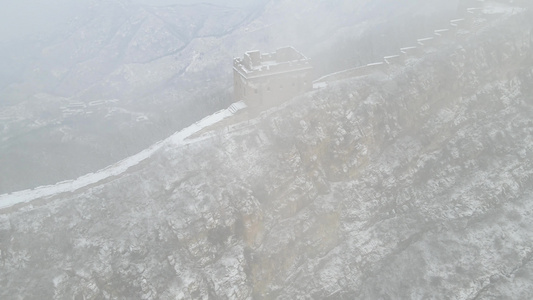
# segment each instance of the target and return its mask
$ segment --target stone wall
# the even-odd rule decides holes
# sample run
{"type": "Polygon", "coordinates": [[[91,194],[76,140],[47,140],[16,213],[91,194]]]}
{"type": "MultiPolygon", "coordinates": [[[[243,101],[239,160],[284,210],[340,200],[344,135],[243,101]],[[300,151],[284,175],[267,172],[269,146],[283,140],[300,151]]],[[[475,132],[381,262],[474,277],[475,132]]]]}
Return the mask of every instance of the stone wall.
{"type": "Polygon", "coordinates": [[[234,59],[234,101],[244,101],[250,107],[263,107],[274,105],[298,95],[312,88],[312,67],[309,59],[291,47],[279,49],[274,53],[268,53],[262,54],[258,51],[246,52],[243,59],[238,58],[234,59]]]}
{"type": "Polygon", "coordinates": [[[460,18],[450,20],[450,24],[448,28],[436,29],[432,36],[428,36],[417,40],[414,46],[401,48],[399,54],[387,56],[381,61],[342,71],[326,75],[314,81],[314,86],[321,86],[325,83],[354,77],[365,76],[382,72],[390,72],[391,66],[405,64],[408,60],[413,59],[421,58],[430,52],[434,52],[436,48],[466,37],[471,34],[481,30],[489,22],[501,16],[501,14],[495,13],[489,14],[484,12],[484,1],[471,0],[473,1],[462,1],[465,8],[460,18]]]}
{"type": "Polygon", "coordinates": [[[285,71],[277,73],[271,73],[266,75],[247,78],[243,77],[237,70],[234,70],[234,97],[235,101],[245,101],[250,106],[268,106],[280,103],[312,88],[312,68],[303,68],[290,71],[285,71]]]}

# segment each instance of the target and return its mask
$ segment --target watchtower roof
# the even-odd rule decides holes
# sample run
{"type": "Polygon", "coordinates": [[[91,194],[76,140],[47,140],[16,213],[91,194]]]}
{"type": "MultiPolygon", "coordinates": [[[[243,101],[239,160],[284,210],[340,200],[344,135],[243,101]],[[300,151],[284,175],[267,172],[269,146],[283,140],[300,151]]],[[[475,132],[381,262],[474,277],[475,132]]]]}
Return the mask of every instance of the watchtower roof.
{"type": "Polygon", "coordinates": [[[234,58],[234,69],[238,71],[242,75],[249,78],[252,77],[267,75],[311,68],[310,60],[302,54],[292,47],[288,47],[280,48],[271,53],[262,53],[258,50],[248,51],[244,54],[243,58],[234,58]]]}

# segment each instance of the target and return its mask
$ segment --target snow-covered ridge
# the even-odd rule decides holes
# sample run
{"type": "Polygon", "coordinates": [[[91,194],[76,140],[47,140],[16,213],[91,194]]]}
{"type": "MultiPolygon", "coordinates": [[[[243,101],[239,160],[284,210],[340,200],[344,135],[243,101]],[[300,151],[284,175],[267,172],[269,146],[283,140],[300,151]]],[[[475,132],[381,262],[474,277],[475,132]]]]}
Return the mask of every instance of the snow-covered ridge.
{"type": "Polygon", "coordinates": [[[50,197],[59,194],[67,192],[72,192],[77,190],[99,182],[106,179],[123,173],[133,166],[148,158],[161,148],[168,145],[173,145],[177,146],[187,144],[192,142],[186,140],[187,138],[203,129],[231,116],[238,111],[246,107],[245,103],[236,103],[225,109],[219,111],[177,132],[168,138],[160,141],[154,144],[148,148],[136,154],[98,171],[94,173],[90,173],[73,180],[62,181],[54,185],[41,186],[33,189],[24,190],[0,195],[0,209],[8,208],[17,204],[30,202],[37,199],[50,197]]]}

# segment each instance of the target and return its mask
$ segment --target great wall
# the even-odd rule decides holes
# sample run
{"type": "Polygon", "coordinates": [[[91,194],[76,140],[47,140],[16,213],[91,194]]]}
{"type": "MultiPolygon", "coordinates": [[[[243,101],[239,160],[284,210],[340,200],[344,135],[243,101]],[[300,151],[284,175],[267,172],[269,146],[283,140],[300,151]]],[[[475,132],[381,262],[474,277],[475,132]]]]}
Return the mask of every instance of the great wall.
{"type": "Polygon", "coordinates": [[[449,28],[435,29],[432,36],[417,39],[415,45],[404,47],[399,49],[399,53],[393,55],[385,56],[382,60],[353,68],[344,70],[323,76],[313,81],[314,88],[321,88],[332,82],[355,77],[365,76],[377,73],[382,73],[387,74],[392,72],[396,69],[409,63],[409,61],[420,59],[429,54],[437,51],[439,47],[443,47],[451,44],[458,40],[462,40],[485,29],[506,14],[513,14],[524,9],[521,7],[513,6],[514,1],[509,1],[491,2],[483,0],[468,1],[470,6],[464,10],[462,18],[453,19],[449,21],[449,28]]]}
{"type": "MultiPolygon", "coordinates": [[[[378,73],[384,74],[393,72],[393,68],[401,68],[413,60],[417,60],[445,45],[451,44],[457,40],[463,40],[474,34],[487,28],[504,15],[517,13],[526,9],[522,7],[502,4],[506,1],[497,2],[501,6],[486,6],[486,1],[478,0],[479,6],[466,8],[465,17],[451,20],[449,28],[436,29],[433,36],[418,39],[416,46],[405,47],[400,49],[399,54],[386,56],[380,61],[326,75],[314,81],[312,86],[319,89],[335,81],[378,73]]],[[[48,199],[56,195],[73,192],[107,180],[122,173],[149,157],[158,150],[170,144],[174,146],[181,145],[186,145],[194,141],[192,137],[225,119],[245,110],[247,106],[242,100],[229,105],[229,107],[207,117],[144,150],[139,153],[98,171],[84,175],[74,180],[67,180],[51,185],[38,187],[4,194],[0,194],[0,211],[20,206],[38,199],[48,199]]],[[[233,120],[227,128],[227,132],[243,127],[237,125],[233,120]]],[[[249,120],[244,127],[250,126],[249,120]]],[[[306,57],[303,63],[308,64],[306,57]]],[[[506,4],[515,2],[511,0],[506,4]]]]}

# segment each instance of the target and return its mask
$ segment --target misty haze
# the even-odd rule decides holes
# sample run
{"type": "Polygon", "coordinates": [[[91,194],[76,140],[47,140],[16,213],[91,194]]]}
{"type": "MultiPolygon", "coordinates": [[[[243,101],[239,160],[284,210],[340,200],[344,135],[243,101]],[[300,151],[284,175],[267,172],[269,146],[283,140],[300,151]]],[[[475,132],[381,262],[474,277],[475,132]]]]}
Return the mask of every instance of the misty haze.
{"type": "Polygon", "coordinates": [[[2,5],[0,12],[0,282],[0,299],[533,299],[533,2],[526,0],[317,0],[151,0],[22,0],[2,5]]]}

